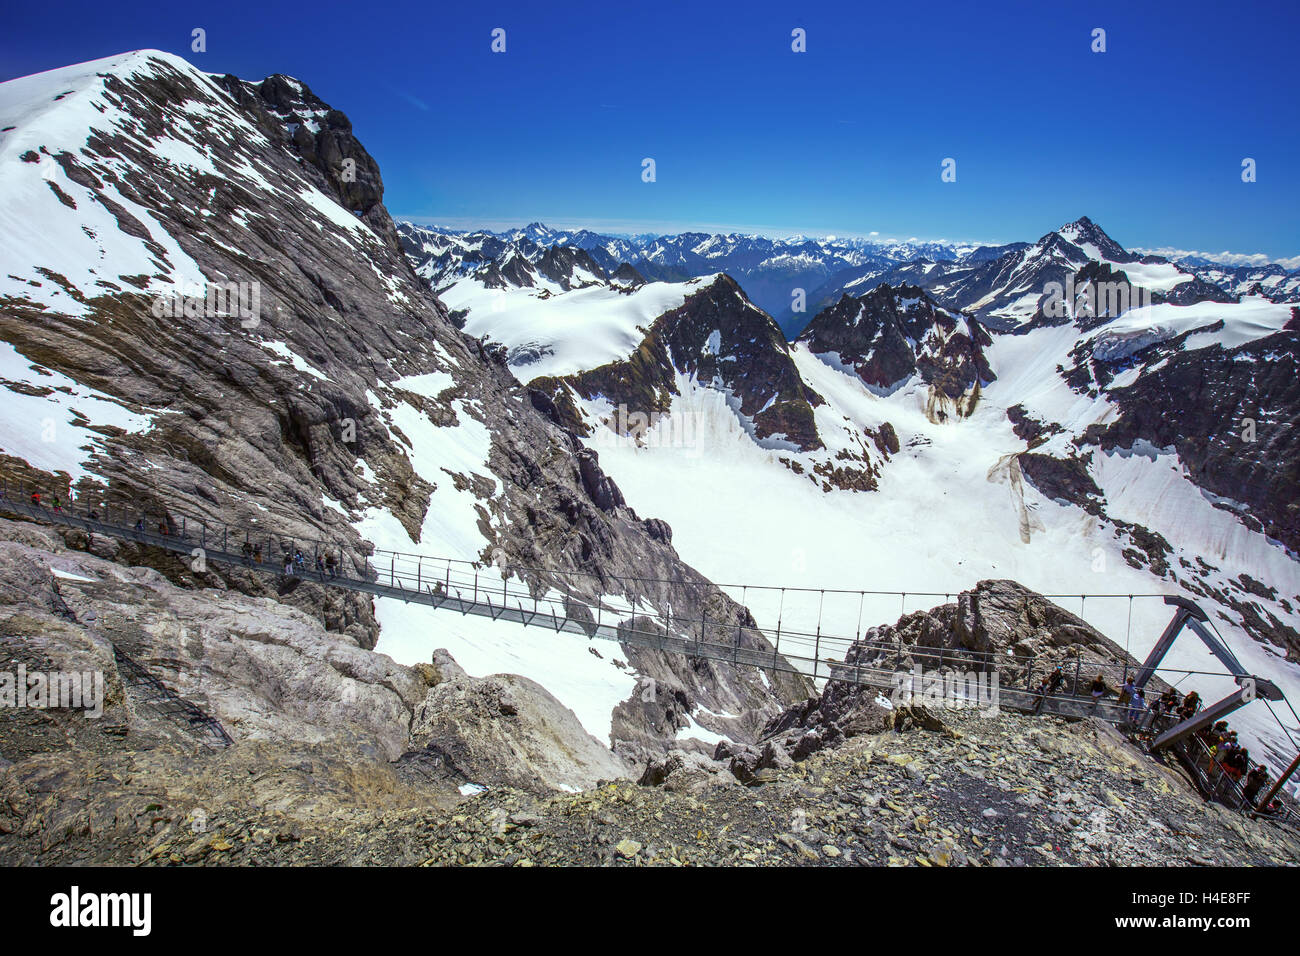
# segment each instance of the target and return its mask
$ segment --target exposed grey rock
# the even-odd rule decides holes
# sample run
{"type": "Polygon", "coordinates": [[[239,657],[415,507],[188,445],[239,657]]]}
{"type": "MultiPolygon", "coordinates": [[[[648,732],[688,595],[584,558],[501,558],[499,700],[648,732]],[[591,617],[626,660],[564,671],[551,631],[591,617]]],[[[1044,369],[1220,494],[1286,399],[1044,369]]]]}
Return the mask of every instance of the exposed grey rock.
{"type": "Polygon", "coordinates": [[[906,284],[895,287],[883,284],[858,297],[845,294],[836,304],[818,313],[798,338],[817,354],[834,353],[866,383],[877,388],[889,388],[917,373],[931,390],[927,413],[936,421],[971,415],[978,403],[980,388],[996,378],[983,351],[993,340],[977,321],[941,307],[922,288],[906,284]]]}
{"type": "Polygon", "coordinates": [[[415,708],[410,734],[413,747],[431,747],[448,759],[459,772],[474,783],[545,792],[560,789],[587,789],[599,781],[627,776],[628,768],[603,745],[584,730],[575,715],[537,683],[516,675],[502,674],[480,679],[462,675],[449,678],[429,690],[426,698],[415,708]]]}
{"type": "Polygon", "coordinates": [[[651,761],[638,781],[643,786],[661,786],[670,791],[680,791],[697,792],[710,787],[735,783],[725,763],[694,751],[672,750],[662,756],[651,761]]]}

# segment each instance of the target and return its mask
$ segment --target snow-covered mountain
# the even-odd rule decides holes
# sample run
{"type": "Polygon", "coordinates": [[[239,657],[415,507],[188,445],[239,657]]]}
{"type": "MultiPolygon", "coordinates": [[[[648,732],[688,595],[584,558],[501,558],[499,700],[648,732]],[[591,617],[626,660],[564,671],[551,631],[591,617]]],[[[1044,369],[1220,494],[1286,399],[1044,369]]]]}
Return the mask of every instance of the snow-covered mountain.
{"type": "MultiPolygon", "coordinates": [[[[477,278],[460,280],[442,293],[467,313],[467,327],[505,343],[537,406],[596,450],[632,506],[668,518],[683,556],[715,578],[828,590],[803,611],[843,630],[897,616],[899,598],[845,597],[833,589],[910,592],[902,607],[918,607],[991,576],[1014,577],[1047,594],[1108,594],[1072,607],[1140,656],[1156,640],[1169,614],[1158,594],[1190,594],[1214,609],[1214,622],[1250,668],[1277,678],[1293,698],[1300,697],[1300,435],[1300,320],[1292,306],[1259,296],[1236,298],[1166,260],[1129,253],[1084,218],[1027,245],[981,252],[977,261],[897,265],[889,275],[945,271],[937,282],[860,283],[818,312],[793,344],[728,276],[646,285],[668,305],[657,318],[627,306],[634,299],[601,289],[605,309],[587,289],[546,296],[524,288],[496,300],[477,278]],[[543,367],[518,358],[526,339],[530,350],[564,356],[543,367]],[[599,329],[588,349],[583,329],[599,329]]],[[[751,591],[748,604],[763,624],[791,621],[794,595],[751,591]]],[[[1261,711],[1241,718],[1278,755],[1286,748],[1271,716],[1261,711]]],[[[1208,671],[1203,649],[1185,642],[1173,665],[1208,671]]],[[[1227,680],[1188,679],[1206,695],[1227,693],[1227,680]]]]}
{"type": "MultiPolygon", "coordinates": [[[[1154,593],[1196,594],[1247,665],[1300,698],[1300,512],[1296,309],[1267,296],[1224,290],[1187,266],[1126,251],[1086,218],[1027,243],[991,248],[691,234],[626,239],[533,226],[500,235],[395,226],[383,205],[383,179],[346,119],[294,78],[210,77],[177,57],[145,51],[0,84],[0,339],[0,461],[11,474],[69,482],[79,493],[331,540],[356,553],[373,547],[629,578],[627,604],[663,602],[659,579],[686,580],[699,593],[673,613],[733,622],[821,621],[829,632],[850,635],[993,577],[1012,577],[1045,594],[1095,594],[1079,612],[1140,656],[1169,617],[1154,593]],[[825,288],[793,343],[750,287],[787,308],[792,282],[808,289],[825,288]]],[[[570,637],[327,593],[309,582],[282,593],[237,569],[202,572],[140,552],[177,581],[263,594],[304,610],[344,639],[409,662],[428,660],[431,633],[477,676],[505,669],[537,679],[597,737],[639,756],[692,733],[753,737],[765,717],[806,696],[806,682],[623,649],[610,658],[570,637]],[[674,688],[649,707],[634,692],[640,675],[674,688]]],[[[1281,750],[1276,728],[1247,714],[1253,734],[1281,750]]],[[[1180,644],[1180,665],[1206,670],[1202,652],[1180,644]]],[[[1227,682],[1195,677],[1208,698],[1227,682]]]]}
{"type": "MultiPolygon", "coordinates": [[[[1188,270],[1157,256],[1140,256],[1127,252],[1086,216],[1042,236],[1037,242],[985,249],[949,262],[918,261],[881,269],[863,270],[860,274],[820,287],[809,298],[816,306],[824,305],[845,292],[859,294],[881,284],[909,283],[923,288],[947,306],[969,312],[991,328],[1009,330],[1031,323],[1061,319],[1064,313],[1051,314],[1052,287],[1086,289],[1090,283],[1119,283],[1128,298],[1113,314],[1135,303],[1172,301],[1184,305],[1206,300],[1235,301],[1235,296],[1188,270]]],[[[1072,314],[1079,303],[1071,301],[1066,311],[1072,314]]]]}
{"type": "MultiPolygon", "coordinates": [[[[353,134],[349,120],[296,79],[276,75],[257,83],[203,73],[178,56],[144,50],[0,84],[0,388],[0,462],[6,474],[104,502],[332,543],[352,561],[375,548],[508,566],[582,572],[590,582],[608,576],[693,582],[674,612],[706,599],[715,620],[747,613],[679,559],[666,524],[627,509],[592,455],[539,414],[490,349],[461,332],[404,255],[386,209],[378,166],[353,134]]],[[[533,679],[574,712],[589,733],[633,762],[676,745],[679,730],[749,737],[783,706],[807,695],[806,681],[611,645],[596,648],[579,638],[338,591],[303,580],[282,587],[253,572],[210,565],[202,573],[150,549],[126,545],[114,556],[159,569],[183,585],[244,591],[298,607],[346,642],[387,653],[403,665],[427,664],[434,648],[446,648],[474,678],[506,671],[533,679]],[[650,702],[636,688],[644,675],[667,690],[650,702]]],[[[581,248],[533,245],[534,255],[489,263],[488,290],[555,297],[605,295],[652,318],[683,298],[676,288],[646,286],[625,271],[610,279],[581,248]]],[[[538,594],[559,594],[557,581],[521,571],[538,594]]],[[[648,608],[650,592],[621,598],[648,608]]]]}
{"type": "Polygon", "coordinates": [[[885,395],[916,374],[932,391],[931,417],[941,420],[950,414],[968,415],[979,401],[980,390],[995,378],[984,351],[993,341],[976,320],[939,306],[919,287],[880,285],[858,299],[845,294],[839,302],[818,314],[797,340],[815,353],[885,395]]]}
{"type": "Polygon", "coordinates": [[[1274,302],[1300,303],[1300,270],[1288,270],[1277,264],[1261,266],[1226,266],[1196,258],[1181,258],[1173,260],[1180,265],[1193,271],[1201,278],[1235,296],[1262,295],[1274,302]]]}

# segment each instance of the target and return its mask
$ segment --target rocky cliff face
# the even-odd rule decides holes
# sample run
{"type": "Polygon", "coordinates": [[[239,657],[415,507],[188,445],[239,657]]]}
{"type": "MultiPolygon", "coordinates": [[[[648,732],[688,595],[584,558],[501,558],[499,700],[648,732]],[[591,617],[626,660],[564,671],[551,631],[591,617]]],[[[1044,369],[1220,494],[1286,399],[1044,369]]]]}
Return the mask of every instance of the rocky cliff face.
{"type": "MultiPolygon", "coordinates": [[[[814,422],[814,409],[825,401],[802,380],[790,356],[790,349],[774,320],[753,305],[733,279],[724,274],[687,296],[683,305],[656,318],[636,351],[627,359],[557,380],[546,378],[533,381],[530,385],[562,408],[568,387],[586,400],[602,395],[616,406],[625,405],[629,413],[649,416],[669,410],[672,396],[677,394],[676,374],[686,375],[725,392],[758,441],[808,451],[823,447],[814,422]]],[[[585,427],[570,411],[564,417],[575,428],[585,427]]]]}
{"type": "Polygon", "coordinates": [[[820,355],[833,353],[835,362],[850,369],[868,385],[884,391],[916,374],[931,388],[933,415],[941,420],[949,415],[969,416],[978,401],[980,388],[996,378],[982,350],[993,343],[987,332],[974,320],[940,307],[919,287],[880,285],[862,297],[843,296],[839,302],[815,316],[798,340],[820,355]]]}
{"type": "MultiPolygon", "coordinates": [[[[175,56],[145,52],[17,82],[24,104],[0,156],[29,234],[4,238],[20,252],[0,293],[0,335],[15,351],[0,373],[10,394],[39,402],[61,440],[47,446],[7,434],[3,440],[5,472],[118,508],[139,506],[165,525],[174,513],[265,530],[274,542],[323,540],[356,566],[377,545],[521,566],[587,571],[597,583],[617,574],[690,581],[734,621],[743,613],[679,560],[668,541],[611,498],[592,499],[600,477],[582,473],[572,437],[537,413],[492,353],[461,333],[404,257],[383,204],[380,172],[343,117],[296,80],[275,76],[259,84],[206,76],[175,56]],[[68,405],[65,395],[90,395],[131,425],[118,428],[68,405]],[[213,299],[225,282],[241,294],[213,299]]],[[[374,647],[378,629],[371,600],[300,581],[290,589],[229,569],[195,570],[176,559],[125,545],[112,553],[122,563],[154,566],[176,584],[233,590],[293,605],[361,649],[374,647]]],[[[706,705],[719,685],[773,712],[795,685],[765,687],[757,673],[719,667],[704,681],[682,661],[664,664],[706,705]]],[[[626,598],[654,602],[653,586],[626,598]]]]}
{"type": "Polygon", "coordinates": [[[1138,354],[1128,359],[1158,365],[1130,386],[1112,389],[1110,394],[1124,414],[1113,424],[1090,432],[1090,438],[1105,448],[1128,447],[1142,439],[1158,447],[1173,446],[1198,484],[1217,495],[1242,504],[1243,519],[1300,554],[1300,435],[1295,424],[1300,421],[1300,330],[1283,330],[1231,349],[1214,346],[1192,352],[1152,349],[1153,355],[1138,354]]]}
{"type": "Polygon", "coordinates": [[[228,847],[208,821],[234,805],[260,815],[261,843],[295,844],[302,825],[362,811],[443,812],[461,803],[464,793],[507,787],[533,796],[594,787],[631,770],[542,687],[512,674],[472,679],[443,651],[410,668],[331,633],[307,615],[271,600],[227,591],[177,587],[151,568],[129,567],[70,548],[51,530],[0,520],[0,646],[8,678],[16,671],[102,674],[101,710],[49,706],[7,707],[0,728],[0,854],[9,863],[148,860],[151,842],[184,839],[177,863],[228,847]]]}
{"type": "Polygon", "coordinates": [[[106,691],[103,717],[87,717],[74,709],[11,710],[0,724],[0,753],[21,768],[28,757],[38,762],[64,752],[106,754],[139,748],[150,750],[175,773],[180,762],[319,748],[336,773],[352,760],[377,777],[403,777],[423,788],[422,802],[450,799],[461,784],[508,785],[538,792],[593,786],[597,780],[626,774],[627,769],[542,687],[512,676],[470,679],[444,651],[432,654],[432,663],[407,667],[327,631],[308,615],[269,599],[220,590],[177,587],[152,568],[129,567],[70,548],[54,531],[0,519],[0,641],[10,668],[22,663],[29,671],[102,672],[106,691]],[[195,713],[217,722],[229,742],[192,718],[195,713]]]}

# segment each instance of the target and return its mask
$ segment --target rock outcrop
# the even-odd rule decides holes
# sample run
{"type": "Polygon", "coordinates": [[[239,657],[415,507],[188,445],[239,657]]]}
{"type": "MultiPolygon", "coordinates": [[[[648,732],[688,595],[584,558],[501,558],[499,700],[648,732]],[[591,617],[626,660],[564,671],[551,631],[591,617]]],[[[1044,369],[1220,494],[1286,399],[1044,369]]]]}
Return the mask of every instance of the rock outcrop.
{"type": "Polygon", "coordinates": [[[678,373],[725,392],[742,420],[758,442],[807,452],[824,447],[814,421],[814,409],[825,400],[803,382],[790,355],[790,348],[776,323],[752,303],[732,278],[720,274],[713,281],[688,295],[683,305],[656,318],[633,354],[627,358],[559,379],[539,378],[530,383],[561,416],[561,420],[580,434],[586,430],[565,392],[570,389],[586,400],[600,395],[649,421],[669,409],[672,397],[678,394],[678,373]]]}
{"type": "Polygon", "coordinates": [[[931,389],[930,414],[938,420],[969,416],[978,402],[980,388],[996,379],[983,351],[993,340],[976,320],[940,307],[926,292],[915,286],[882,284],[859,298],[844,294],[837,303],[817,314],[797,340],[819,355],[833,355],[835,362],[853,371],[867,386],[886,391],[916,373],[931,389]]]}
{"type": "Polygon", "coordinates": [[[511,674],[472,679],[443,651],[429,663],[408,668],[322,627],[308,615],[271,600],[228,591],[178,587],[150,568],[131,568],[66,548],[57,535],[40,527],[0,520],[0,652],[7,674],[100,674],[102,693],[97,709],[49,699],[39,706],[6,707],[0,727],[0,831],[10,835],[0,856],[12,863],[49,852],[58,860],[66,842],[89,836],[111,840],[153,836],[149,805],[183,807],[185,816],[214,814],[226,804],[263,808],[280,816],[279,826],[324,817],[336,810],[453,806],[466,791],[509,786],[538,795],[589,788],[628,774],[630,768],[593,737],[541,686],[511,674]]]}
{"type": "MultiPolygon", "coordinates": [[[[1137,664],[1119,646],[1073,614],[1012,580],[990,580],[958,595],[956,602],[904,615],[895,624],[872,629],[867,639],[855,643],[845,655],[844,669],[870,668],[882,673],[907,673],[918,666],[928,671],[942,670],[942,666],[975,672],[996,670],[1000,687],[1024,686],[1031,665],[1041,677],[1059,663],[1088,676],[1101,670],[1110,675],[1110,684],[1118,684],[1114,675],[1127,664],[1137,664]]],[[[820,694],[789,708],[765,727],[760,738],[783,747],[796,760],[863,734],[877,733],[907,724],[942,732],[943,720],[918,703],[897,699],[889,690],[832,678],[820,694]]],[[[1152,689],[1164,687],[1158,680],[1153,680],[1152,689]]]]}
{"type": "Polygon", "coordinates": [[[517,675],[502,674],[476,680],[462,672],[444,676],[415,709],[410,732],[412,745],[423,749],[406,755],[403,762],[409,767],[432,760],[440,767],[450,767],[474,783],[508,787],[545,794],[556,790],[587,790],[601,782],[627,776],[630,768],[584,730],[576,717],[539,684],[517,675]]]}

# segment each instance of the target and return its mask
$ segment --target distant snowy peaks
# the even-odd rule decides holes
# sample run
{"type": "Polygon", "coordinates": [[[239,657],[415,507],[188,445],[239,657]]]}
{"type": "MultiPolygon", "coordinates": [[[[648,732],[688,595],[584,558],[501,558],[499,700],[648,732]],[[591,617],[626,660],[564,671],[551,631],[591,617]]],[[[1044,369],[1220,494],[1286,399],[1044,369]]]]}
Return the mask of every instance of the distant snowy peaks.
{"type": "Polygon", "coordinates": [[[525,238],[537,243],[542,244],[554,241],[559,234],[541,222],[533,222],[522,228],[509,234],[516,240],[525,238]]]}
{"type": "Polygon", "coordinates": [[[969,313],[994,328],[1017,328],[1038,318],[1048,282],[1062,283],[1092,263],[1125,272],[1125,280],[1150,292],[1154,300],[1186,304],[1207,300],[1230,301],[1247,294],[1262,294],[1273,301],[1300,301],[1300,275],[1275,266],[1236,269],[1197,266],[1129,252],[1085,215],[1033,241],[987,246],[954,243],[836,236],[772,238],[753,234],[690,232],[629,237],[603,235],[587,230],[562,231],[537,222],[506,232],[461,232],[403,224],[399,227],[419,273],[439,291],[495,261],[501,270],[511,254],[535,263],[542,247],[561,246],[584,250],[606,274],[612,276],[626,263],[647,281],[678,282],[723,271],[736,279],[754,303],[774,317],[788,337],[798,336],[810,316],[836,303],[845,292],[858,296],[878,285],[916,284],[950,307],[969,313]],[[793,289],[805,290],[805,312],[793,311],[793,289]]]}

